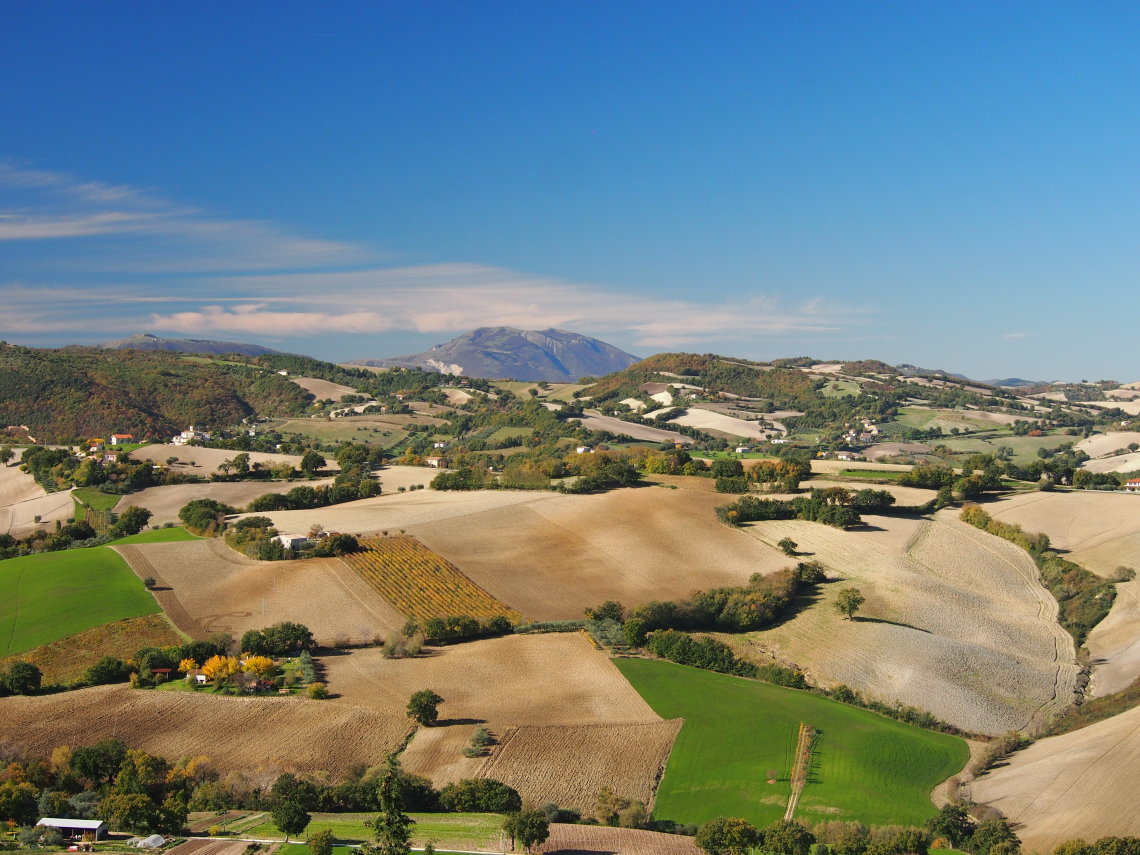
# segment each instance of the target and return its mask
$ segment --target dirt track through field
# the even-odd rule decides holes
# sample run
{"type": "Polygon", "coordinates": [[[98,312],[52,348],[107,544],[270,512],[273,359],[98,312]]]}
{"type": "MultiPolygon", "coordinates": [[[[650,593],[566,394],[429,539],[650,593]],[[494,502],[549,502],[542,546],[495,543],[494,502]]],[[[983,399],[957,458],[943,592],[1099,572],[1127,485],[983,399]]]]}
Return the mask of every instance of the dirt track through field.
{"type": "Polygon", "coordinates": [[[376,764],[401,743],[411,728],[405,715],[378,711],[331,701],[312,701],[298,697],[230,697],[196,693],[131,690],[126,684],[85,689],[52,695],[0,698],[0,734],[25,745],[33,756],[49,756],[58,745],[86,745],[112,737],[172,760],[185,756],[207,755],[219,770],[247,769],[274,759],[284,767],[313,772],[321,770],[344,775],[355,763],[376,764]]]}
{"type": "Polygon", "coordinates": [[[1090,842],[1105,836],[1140,836],[1140,811],[1136,811],[1136,794],[1140,789],[1140,707],[1109,719],[1065,735],[1044,739],[1015,754],[1008,763],[984,775],[969,786],[972,800],[996,806],[1017,828],[1025,850],[1047,852],[1066,840],[1081,837],[1090,842]]]}
{"type": "Polygon", "coordinates": [[[1026,553],[1011,544],[965,525],[944,512],[934,522],[896,517],[867,517],[875,530],[845,532],[825,526],[797,521],[757,523],[748,531],[772,544],[787,535],[799,544],[799,552],[823,562],[840,581],[824,585],[818,602],[780,627],[741,637],[722,637],[743,653],[753,647],[799,665],[822,684],[844,684],[882,700],[920,707],[968,731],[990,733],[1019,729],[1066,707],[1073,699],[1078,672],[1072,640],[1057,623],[1057,604],[1039,582],[1035,565],[1026,553]],[[859,587],[866,601],[856,621],[841,620],[832,606],[840,588],[859,587]]]}
{"type": "Polygon", "coordinates": [[[229,549],[219,538],[185,542],[135,545],[115,547],[141,579],[152,575],[159,583],[156,598],[178,628],[199,639],[213,632],[228,632],[239,638],[244,631],[287,621],[301,622],[311,629],[319,643],[331,644],[341,637],[357,642],[383,636],[403,625],[405,619],[338,559],[332,558],[300,561],[256,562],[229,549]]]}

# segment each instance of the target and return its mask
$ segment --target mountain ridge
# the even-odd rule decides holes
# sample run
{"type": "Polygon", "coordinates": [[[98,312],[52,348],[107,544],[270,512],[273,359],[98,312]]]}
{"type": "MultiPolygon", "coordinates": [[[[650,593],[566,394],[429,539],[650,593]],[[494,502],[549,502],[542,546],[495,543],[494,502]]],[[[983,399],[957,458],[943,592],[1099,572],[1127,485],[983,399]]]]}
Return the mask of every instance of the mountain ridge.
{"type": "Polygon", "coordinates": [[[600,340],[570,331],[553,328],[537,331],[501,326],[478,328],[420,353],[381,359],[352,360],[340,364],[373,368],[416,367],[451,374],[490,379],[507,379],[525,381],[572,382],[583,376],[601,376],[625,369],[639,361],[636,357],[600,340]]]}
{"type": "Polygon", "coordinates": [[[234,353],[245,356],[258,356],[266,354],[280,354],[280,351],[253,344],[197,339],[169,339],[149,334],[137,334],[126,338],[103,343],[95,346],[102,349],[122,350],[129,349],[149,351],[166,351],[218,355],[234,353]]]}

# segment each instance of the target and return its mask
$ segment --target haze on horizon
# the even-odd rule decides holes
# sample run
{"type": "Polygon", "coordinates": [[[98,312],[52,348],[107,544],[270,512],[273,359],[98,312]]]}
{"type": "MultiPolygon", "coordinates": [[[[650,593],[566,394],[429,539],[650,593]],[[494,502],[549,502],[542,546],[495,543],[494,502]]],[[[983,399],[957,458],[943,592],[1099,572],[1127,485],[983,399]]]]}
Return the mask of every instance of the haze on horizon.
{"type": "Polygon", "coordinates": [[[1125,324],[1137,292],[1140,113],[1140,10],[1129,4],[748,4],[272,4],[167,6],[6,3],[0,36],[0,259],[0,339],[39,346],[100,342],[137,333],[250,342],[338,361],[418,352],[478,326],[557,327],[594,336],[641,357],[664,350],[715,352],[759,359],[796,355],[905,362],[987,378],[1140,379],[1125,324]]]}

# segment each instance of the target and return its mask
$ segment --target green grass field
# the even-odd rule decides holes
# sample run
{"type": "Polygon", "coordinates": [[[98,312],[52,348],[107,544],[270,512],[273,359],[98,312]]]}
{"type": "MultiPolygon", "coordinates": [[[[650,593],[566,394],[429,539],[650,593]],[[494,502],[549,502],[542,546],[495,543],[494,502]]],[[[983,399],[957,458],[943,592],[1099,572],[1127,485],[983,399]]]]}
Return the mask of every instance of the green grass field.
{"type": "Polygon", "coordinates": [[[615,664],[653,709],[665,719],[683,717],[685,722],[672,751],[658,793],[654,812],[658,818],[698,824],[721,815],[741,817],[761,827],[782,818],[790,790],[789,777],[800,722],[807,722],[821,733],[813,758],[811,777],[801,796],[795,818],[813,822],[830,819],[857,820],[869,825],[920,824],[936,813],[929,794],[937,784],[961,770],[970,756],[966,742],[955,737],[926,731],[808,693],[664,662],[636,659],[616,659],[615,664]],[[768,771],[775,769],[777,784],[767,785],[768,771]]]}
{"type": "Polygon", "coordinates": [[[904,471],[878,470],[852,469],[846,469],[840,471],[839,475],[844,477],[874,480],[896,480],[904,474],[904,471]]]}
{"type": "Polygon", "coordinates": [[[497,430],[487,438],[487,442],[496,442],[513,437],[530,437],[534,432],[534,428],[530,427],[504,427],[497,430]]]}
{"type": "Polygon", "coordinates": [[[126,544],[153,543],[181,542],[201,539],[180,526],[150,530],[115,540],[115,545],[126,544]]]}
{"type": "MultiPolygon", "coordinates": [[[[503,818],[496,814],[462,813],[410,813],[416,824],[412,829],[413,845],[420,847],[431,837],[442,844],[459,849],[470,849],[485,846],[492,837],[497,839],[503,818]]],[[[338,841],[357,843],[374,839],[374,831],[363,824],[366,819],[372,820],[378,814],[335,814],[313,813],[307,833],[330,828],[338,841]]],[[[242,836],[264,839],[285,838],[271,820],[270,821],[241,831],[242,836]]]]}
{"type": "MultiPolygon", "coordinates": [[[[276,851],[277,855],[309,855],[310,851],[306,843],[295,843],[291,842],[287,844],[281,844],[276,851]]],[[[357,851],[349,846],[343,846],[337,845],[332,848],[333,855],[351,855],[357,851]]],[[[436,849],[437,855],[460,855],[460,853],[453,853],[446,850],[436,849]]]]}
{"type": "MultiPolygon", "coordinates": [[[[119,555],[106,545],[92,548],[61,551],[8,559],[0,562],[0,657],[14,655],[112,621],[160,612],[156,602],[119,555]]],[[[154,534],[177,531],[171,528],[154,534]]]]}
{"type": "Polygon", "coordinates": [[[830,382],[821,390],[821,394],[825,397],[832,398],[837,398],[847,396],[857,396],[862,393],[860,386],[857,382],[845,380],[835,380],[830,382]]]}

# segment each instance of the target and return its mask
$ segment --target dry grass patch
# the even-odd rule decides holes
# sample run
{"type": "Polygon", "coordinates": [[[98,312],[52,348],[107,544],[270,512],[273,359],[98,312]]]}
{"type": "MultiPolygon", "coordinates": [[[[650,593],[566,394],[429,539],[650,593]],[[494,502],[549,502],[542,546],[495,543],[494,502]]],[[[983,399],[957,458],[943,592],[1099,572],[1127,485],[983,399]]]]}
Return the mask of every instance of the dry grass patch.
{"type": "Polygon", "coordinates": [[[231,550],[219,538],[185,542],[128,545],[115,547],[139,577],[153,576],[159,583],[154,596],[177,627],[192,637],[203,638],[214,632],[228,632],[238,637],[248,629],[263,628],[286,620],[306,624],[321,644],[331,644],[342,638],[359,641],[385,635],[403,625],[404,618],[337,558],[271,562],[253,561],[231,550]]]}
{"type": "Polygon", "coordinates": [[[434,553],[413,537],[398,536],[377,538],[362,541],[363,551],[345,556],[343,560],[384,599],[405,615],[424,619],[435,616],[451,616],[464,615],[483,620],[502,614],[517,623],[523,616],[501,603],[468,579],[453,565],[434,553]]]}
{"type": "Polygon", "coordinates": [[[1049,851],[1066,840],[1079,837],[1090,841],[1106,836],[1140,836],[1140,813],[1136,810],[1135,795],[1140,789],[1140,707],[1118,716],[1071,733],[1045,739],[1014,755],[1007,764],[974,781],[970,787],[971,799],[997,807],[1018,829],[1018,834],[1026,851],[1049,851]]]}
{"type": "Polygon", "coordinates": [[[606,786],[626,798],[640,800],[651,808],[657,784],[682,723],[681,719],[644,724],[518,727],[507,732],[481,771],[481,776],[502,781],[536,804],[549,801],[564,807],[574,807],[586,814],[591,813],[597,793],[606,786]]]}
{"type": "Polygon", "coordinates": [[[0,464],[0,506],[14,504],[46,495],[44,489],[36,483],[32,475],[20,471],[19,461],[23,454],[23,449],[13,449],[15,455],[8,465],[0,464]]]}
{"type": "Polygon", "coordinates": [[[320,379],[298,377],[289,379],[319,400],[330,399],[335,402],[345,395],[363,395],[354,388],[320,379]]]}
{"type": "Polygon", "coordinates": [[[21,660],[29,662],[40,668],[44,684],[71,684],[82,678],[87,669],[105,655],[127,660],[139,649],[147,646],[160,647],[182,644],[184,639],[160,613],[140,617],[123,619],[86,630],[70,637],[41,646],[21,654],[0,660],[0,669],[6,670],[14,661],[21,660]]]}
{"type": "Polygon", "coordinates": [[[242,507],[258,497],[270,493],[283,493],[302,485],[314,487],[331,484],[332,478],[312,481],[265,481],[209,482],[194,484],[170,485],[153,487],[123,496],[115,506],[114,511],[120,514],[131,505],[149,509],[153,515],[149,525],[155,526],[168,521],[179,523],[178,511],[192,500],[206,498],[213,499],[235,507],[242,507]]]}

